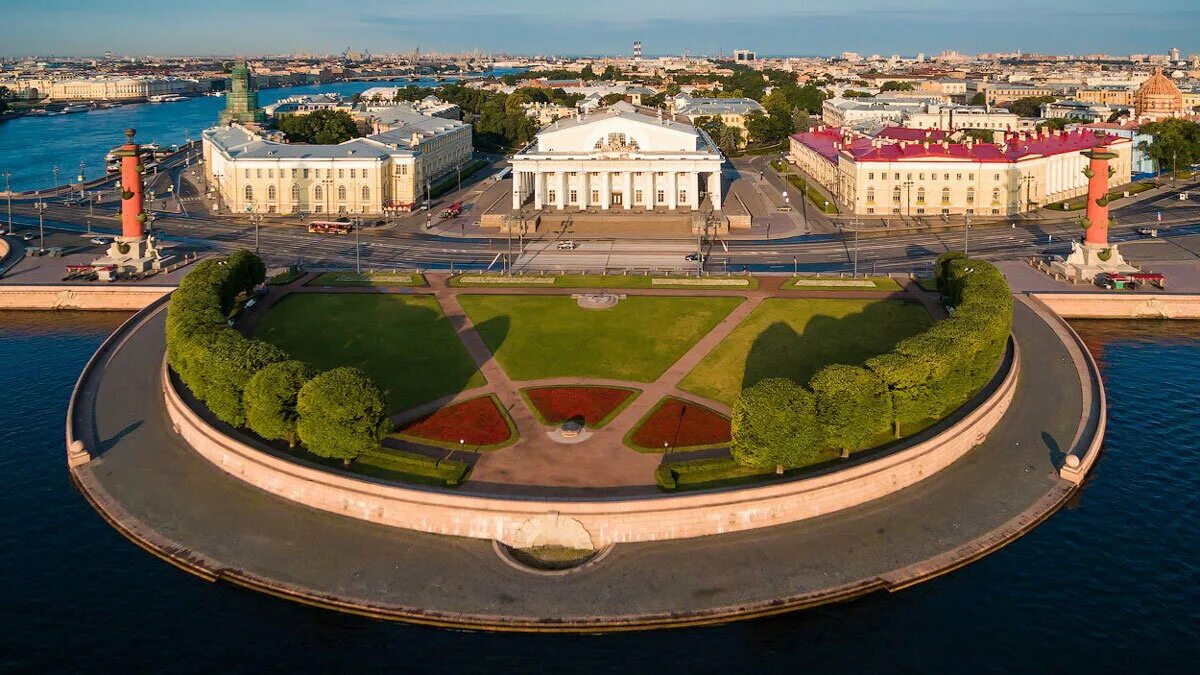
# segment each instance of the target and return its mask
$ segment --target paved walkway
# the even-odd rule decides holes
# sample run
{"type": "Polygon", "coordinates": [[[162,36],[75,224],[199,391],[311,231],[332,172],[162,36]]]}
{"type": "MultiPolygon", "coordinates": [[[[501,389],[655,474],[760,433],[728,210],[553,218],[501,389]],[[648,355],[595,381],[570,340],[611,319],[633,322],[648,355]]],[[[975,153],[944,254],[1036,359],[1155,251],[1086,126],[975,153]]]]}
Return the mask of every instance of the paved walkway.
{"type": "Polygon", "coordinates": [[[163,314],[132,335],[83,389],[87,407],[77,417],[85,442],[101,456],[75,471],[78,486],[120,531],[156,554],[209,579],[223,579],[312,603],[380,616],[441,624],[553,630],[577,630],[693,623],[772,613],[913,583],[952,569],[1014,538],[1054,511],[1071,493],[1071,486],[1057,477],[1057,467],[1085,415],[1070,348],[1057,339],[1051,326],[1026,305],[1017,305],[1014,329],[1024,361],[1015,399],[1001,425],[977,448],[948,468],[910,488],[859,507],[792,524],[741,533],[693,539],[617,546],[600,563],[567,576],[551,577],[526,574],[499,560],[488,541],[430,535],[384,527],[296,505],[244,484],[205,461],[173,435],[163,407],[158,368],[163,351],[163,314]]]}

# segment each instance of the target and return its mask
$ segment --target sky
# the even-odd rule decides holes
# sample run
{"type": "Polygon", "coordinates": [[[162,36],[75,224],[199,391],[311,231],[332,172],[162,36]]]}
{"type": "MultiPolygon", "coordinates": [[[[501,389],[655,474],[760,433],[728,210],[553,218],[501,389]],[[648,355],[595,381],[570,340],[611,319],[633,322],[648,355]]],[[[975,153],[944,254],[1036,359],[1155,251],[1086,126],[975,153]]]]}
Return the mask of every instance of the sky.
{"type": "Polygon", "coordinates": [[[690,53],[710,56],[748,48],[765,55],[834,55],[845,52],[913,55],[955,49],[964,53],[1015,51],[1050,53],[1163,53],[1176,46],[1186,54],[1200,51],[1200,1],[1187,0],[821,0],[442,0],[103,0],[0,0],[0,55],[98,55],[107,50],[128,55],[257,55],[287,53],[337,53],[348,47],[375,53],[422,51],[479,51],[535,55],[628,55],[633,40],[642,40],[646,55],[690,53]]]}

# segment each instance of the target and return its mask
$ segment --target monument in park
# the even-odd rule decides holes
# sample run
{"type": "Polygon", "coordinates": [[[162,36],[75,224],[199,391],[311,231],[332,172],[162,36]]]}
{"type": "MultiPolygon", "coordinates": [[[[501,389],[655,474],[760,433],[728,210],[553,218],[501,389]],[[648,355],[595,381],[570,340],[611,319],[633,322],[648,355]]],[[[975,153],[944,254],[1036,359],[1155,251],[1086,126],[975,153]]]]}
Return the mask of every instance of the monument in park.
{"type": "Polygon", "coordinates": [[[124,131],[128,141],[114,152],[120,159],[120,180],[118,187],[121,203],[121,235],[115,238],[104,256],[92,262],[100,280],[109,281],[133,274],[142,274],[151,270],[159,270],[166,261],[161,254],[153,237],[147,234],[145,226],[150,220],[150,216],[144,209],[143,195],[144,191],[143,174],[145,167],[141,159],[140,146],[134,142],[135,130],[131,128],[124,131]]]}
{"type": "Polygon", "coordinates": [[[1118,156],[1103,145],[1081,152],[1089,160],[1089,164],[1083,171],[1088,178],[1086,218],[1081,220],[1081,225],[1086,228],[1083,242],[1076,241],[1072,243],[1072,252],[1064,261],[1052,263],[1052,271],[1080,281],[1092,281],[1101,273],[1121,274],[1139,271],[1124,261],[1116,245],[1108,242],[1108,232],[1110,221],[1108,205],[1110,200],[1109,192],[1109,180],[1113,172],[1108,162],[1118,156]]]}

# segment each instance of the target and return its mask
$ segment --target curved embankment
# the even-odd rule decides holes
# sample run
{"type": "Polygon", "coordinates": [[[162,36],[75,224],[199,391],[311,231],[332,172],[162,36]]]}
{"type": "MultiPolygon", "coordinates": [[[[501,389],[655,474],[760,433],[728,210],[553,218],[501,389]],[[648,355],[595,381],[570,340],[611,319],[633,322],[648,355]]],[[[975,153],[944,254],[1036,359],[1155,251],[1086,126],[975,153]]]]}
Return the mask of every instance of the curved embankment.
{"type": "Polygon", "coordinates": [[[135,311],[140,310],[167,296],[174,290],[175,286],[147,285],[118,285],[48,284],[10,285],[0,285],[0,310],[85,310],[108,311],[135,311]]]}
{"type": "Polygon", "coordinates": [[[783,524],[713,536],[615,545],[601,562],[563,578],[524,573],[499,559],[486,540],[427,534],[306,508],[233,479],[173,434],[162,389],[163,320],[158,306],[139,313],[103,346],[81,376],[68,419],[68,439],[91,447],[94,457],[71,468],[78,487],[113,526],[148,551],[208,580],[220,579],[301,602],[370,616],[440,625],[528,631],[598,631],[700,624],[776,613],[844,599],[877,590],[895,590],[952,570],[1008,543],[1054,512],[1078,486],[1058,476],[1066,454],[1084,455],[1095,442],[1091,413],[1100,402],[1083,398],[1089,371],[1077,368],[1077,343],[1063,341],[1051,320],[1019,302],[1013,332],[1021,351],[1021,375],[1004,418],[981,444],[928,479],[859,506],[783,524]]]}

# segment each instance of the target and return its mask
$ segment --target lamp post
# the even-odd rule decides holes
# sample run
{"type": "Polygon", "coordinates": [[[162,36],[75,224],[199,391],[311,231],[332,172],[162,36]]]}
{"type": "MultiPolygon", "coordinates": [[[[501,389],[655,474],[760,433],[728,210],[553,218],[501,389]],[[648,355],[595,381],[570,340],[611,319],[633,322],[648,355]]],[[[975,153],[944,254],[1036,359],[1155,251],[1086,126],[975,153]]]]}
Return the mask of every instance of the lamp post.
{"type": "Polygon", "coordinates": [[[361,220],[359,216],[355,216],[353,220],[353,224],[355,232],[355,237],[356,245],[355,249],[356,257],[356,274],[361,275],[361,247],[360,240],[361,220]]]}
{"type": "Polygon", "coordinates": [[[911,211],[911,188],[914,184],[914,182],[910,180],[903,182],[903,186],[906,188],[906,215],[911,219],[912,212],[911,211]]]}
{"type": "Polygon", "coordinates": [[[87,234],[92,235],[92,229],[94,213],[93,207],[94,205],[94,196],[88,196],[88,214],[86,223],[87,227],[87,234]]]}
{"type": "Polygon", "coordinates": [[[38,195],[38,200],[35,206],[39,216],[39,248],[41,253],[45,253],[44,238],[44,213],[46,206],[44,202],[40,200],[40,195],[38,195]]]}
{"type": "Polygon", "coordinates": [[[54,187],[56,191],[59,186],[59,167],[55,164],[52,169],[54,177],[54,187]]]}
{"type": "Polygon", "coordinates": [[[854,249],[853,272],[853,277],[857,279],[858,269],[859,248],[858,244],[859,238],[859,229],[860,221],[856,218],[851,221],[851,224],[854,228],[854,249]]]}
{"type": "Polygon", "coordinates": [[[970,214],[964,214],[964,255],[968,255],[969,241],[969,232],[970,214]]]}
{"type": "Polygon", "coordinates": [[[82,199],[84,196],[84,184],[86,180],[85,171],[85,162],[81,158],[79,166],[78,182],[80,186],[80,198],[82,199]]]}
{"type": "Polygon", "coordinates": [[[12,198],[10,182],[12,172],[6,169],[4,173],[6,194],[7,198],[7,233],[11,235],[13,232],[12,209],[12,198]]]}

